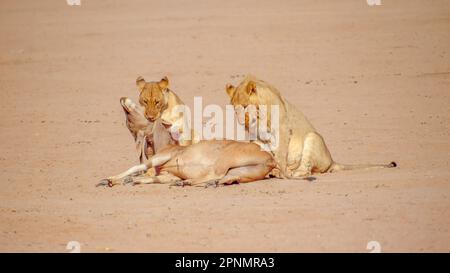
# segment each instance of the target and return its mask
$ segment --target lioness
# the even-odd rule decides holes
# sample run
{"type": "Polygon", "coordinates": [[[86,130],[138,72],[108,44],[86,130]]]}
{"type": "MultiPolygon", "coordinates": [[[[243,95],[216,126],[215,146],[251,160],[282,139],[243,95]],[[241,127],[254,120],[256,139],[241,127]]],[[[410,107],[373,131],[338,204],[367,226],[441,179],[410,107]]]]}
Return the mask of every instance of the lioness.
{"type": "MultiPolygon", "coordinates": [[[[187,146],[171,145],[167,146],[157,153],[144,164],[137,165],[118,175],[105,179],[108,185],[112,186],[121,182],[122,179],[127,178],[131,175],[144,171],[151,167],[155,168],[160,172],[165,172],[174,177],[178,178],[176,185],[180,186],[201,184],[212,185],[230,184],[234,182],[244,183],[264,179],[266,176],[276,165],[275,161],[269,153],[261,150],[259,146],[253,143],[240,142],[229,140],[211,140],[207,141],[203,141],[187,146]]],[[[173,179],[165,177],[162,179],[157,176],[152,177],[139,177],[136,181],[132,178],[127,180],[127,183],[132,182],[136,184],[147,183],[164,183],[173,182],[173,179]]],[[[98,185],[107,185],[102,182],[98,185]]]]}
{"type": "Polygon", "coordinates": [[[185,118],[182,112],[173,111],[175,107],[180,107],[185,105],[181,99],[173,92],[169,88],[169,81],[167,77],[162,78],[159,82],[146,82],[143,77],[138,77],[136,81],[137,88],[140,93],[139,98],[139,102],[145,109],[144,114],[147,119],[152,122],[158,119],[162,120],[164,124],[170,124],[172,133],[176,131],[180,134],[178,139],[180,146],[184,146],[199,142],[192,130],[190,139],[183,138],[183,130],[185,122],[185,118]]]}
{"type": "MultiPolygon", "coordinates": [[[[226,91],[231,100],[231,104],[236,108],[240,105],[246,107],[249,105],[255,105],[257,109],[261,105],[279,105],[279,126],[280,130],[279,135],[279,147],[272,153],[281,171],[280,177],[295,177],[308,176],[314,173],[334,172],[340,170],[362,169],[373,168],[387,168],[396,167],[396,163],[392,162],[389,164],[373,164],[355,165],[339,164],[334,162],[328,149],[321,135],[315,129],[303,114],[281,96],[278,90],[269,84],[250,75],[249,75],[236,87],[230,84],[226,85],[226,91]]],[[[238,119],[242,125],[245,121],[245,125],[248,130],[249,122],[248,113],[235,111],[237,115],[241,115],[238,119]]],[[[272,122],[269,114],[267,118],[269,129],[272,122]]],[[[258,139],[260,143],[266,140],[258,139]]]]}

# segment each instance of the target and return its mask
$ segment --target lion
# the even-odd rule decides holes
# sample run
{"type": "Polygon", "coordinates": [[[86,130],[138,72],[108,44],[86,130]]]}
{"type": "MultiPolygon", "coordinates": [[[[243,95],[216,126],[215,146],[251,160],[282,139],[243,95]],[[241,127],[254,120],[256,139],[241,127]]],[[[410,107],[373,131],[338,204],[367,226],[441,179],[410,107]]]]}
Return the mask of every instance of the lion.
{"type": "Polygon", "coordinates": [[[188,146],[169,145],[158,152],[145,163],[137,165],[118,175],[104,179],[99,185],[107,185],[111,186],[119,184],[124,180],[123,183],[144,184],[152,184],[156,183],[160,184],[171,183],[176,186],[195,185],[215,186],[231,184],[235,182],[242,183],[265,179],[267,175],[276,165],[275,161],[270,153],[261,150],[256,143],[241,142],[230,140],[204,140],[188,146]],[[148,170],[150,168],[154,168],[158,170],[157,176],[149,177],[141,177],[134,178],[129,176],[148,170]],[[167,175],[158,176],[160,172],[165,172],[167,175]]]}
{"type": "MultiPolygon", "coordinates": [[[[303,114],[291,104],[281,96],[280,92],[276,88],[265,82],[251,75],[247,75],[241,83],[236,87],[230,84],[226,84],[226,93],[230,96],[231,104],[237,109],[238,106],[246,107],[250,105],[255,105],[257,109],[262,105],[269,107],[273,105],[279,106],[279,140],[278,147],[272,153],[279,167],[280,172],[276,176],[282,178],[289,178],[309,176],[314,173],[318,173],[333,172],[343,170],[365,169],[376,168],[390,168],[398,166],[394,161],[388,164],[369,164],[353,165],[336,163],[332,158],[323,138],[303,114]]],[[[235,110],[238,120],[241,124],[245,124],[246,130],[250,126],[249,113],[235,110]]],[[[270,129],[272,121],[270,115],[267,116],[267,127],[270,129]]],[[[257,144],[261,144],[267,142],[267,138],[262,139],[258,136],[257,144]]]]}
{"type": "Polygon", "coordinates": [[[185,105],[181,99],[172,91],[169,88],[169,81],[167,76],[163,78],[158,82],[147,82],[141,76],[136,79],[136,83],[139,93],[139,104],[145,108],[144,115],[149,121],[153,122],[158,119],[162,119],[160,120],[171,129],[172,135],[177,134],[174,138],[178,140],[180,146],[185,146],[199,141],[197,134],[195,134],[191,129],[189,137],[185,137],[184,130],[187,120],[182,112],[177,110],[182,109],[185,105]]]}

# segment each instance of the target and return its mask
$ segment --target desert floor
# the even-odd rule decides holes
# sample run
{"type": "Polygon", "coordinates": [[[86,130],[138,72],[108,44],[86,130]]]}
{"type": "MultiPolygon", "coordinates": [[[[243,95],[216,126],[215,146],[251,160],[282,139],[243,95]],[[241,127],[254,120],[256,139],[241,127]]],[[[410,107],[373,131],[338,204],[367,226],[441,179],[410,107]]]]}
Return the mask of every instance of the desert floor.
{"type": "Polygon", "coordinates": [[[158,252],[188,251],[297,252],[370,252],[366,248],[368,241],[378,241],[383,252],[414,251],[450,251],[450,3],[446,1],[382,1],[382,6],[368,6],[365,0],[343,1],[199,1],[195,0],[169,1],[104,1],[82,0],[82,6],[68,6],[65,1],[22,1],[6,0],[0,2],[0,129],[0,252],[65,252],[68,241],[79,241],[82,252],[135,251],[158,252]],[[173,187],[162,185],[121,186],[100,189],[94,186],[100,179],[124,170],[137,161],[133,140],[125,126],[119,100],[120,96],[139,97],[134,80],[140,75],[149,80],[158,80],[167,74],[172,89],[191,107],[195,96],[202,96],[204,105],[214,103],[224,107],[230,101],[224,90],[226,83],[237,84],[249,72],[277,87],[283,95],[306,115],[324,137],[335,161],[346,163],[387,163],[394,160],[400,165],[395,169],[354,171],[317,175],[314,182],[275,179],[217,188],[173,187]]]}

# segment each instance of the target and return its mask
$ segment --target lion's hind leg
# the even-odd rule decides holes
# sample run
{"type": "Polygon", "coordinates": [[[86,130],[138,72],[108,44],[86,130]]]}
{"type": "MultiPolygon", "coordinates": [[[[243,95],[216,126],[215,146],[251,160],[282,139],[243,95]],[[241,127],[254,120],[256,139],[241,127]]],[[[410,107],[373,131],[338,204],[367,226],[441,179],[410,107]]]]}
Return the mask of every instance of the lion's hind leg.
{"type": "Polygon", "coordinates": [[[331,155],[323,140],[322,136],[315,132],[307,134],[304,140],[302,155],[300,165],[293,173],[293,177],[297,177],[308,176],[314,173],[322,173],[327,171],[332,164],[332,160],[331,155]]]}

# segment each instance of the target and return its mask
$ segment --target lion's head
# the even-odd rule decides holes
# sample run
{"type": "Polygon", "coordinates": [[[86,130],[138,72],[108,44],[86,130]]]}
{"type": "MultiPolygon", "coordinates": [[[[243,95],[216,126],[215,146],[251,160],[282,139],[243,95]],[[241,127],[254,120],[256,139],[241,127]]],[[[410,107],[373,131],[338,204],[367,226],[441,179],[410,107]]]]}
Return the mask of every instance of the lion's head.
{"type": "Polygon", "coordinates": [[[161,117],[162,112],[167,108],[167,94],[168,90],[169,82],[167,77],[162,78],[159,82],[147,82],[141,77],[137,77],[136,84],[138,89],[140,93],[139,98],[139,102],[145,109],[144,115],[148,120],[153,121],[161,117]]]}
{"type": "Polygon", "coordinates": [[[284,103],[279,93],[276,89],[265,82],[254,77],[254,76],[249,75],[236,87],[230,84],[226,84],[226,91],[230,98],[231,103],[235,108],[236,115],[239,123],[244,124],[244,121],[247,129],[258,122],[262,118],[266,118],[262,116],[262,113],[267,114],[267,118],[269,129],[271,120],[270,121],[271,105],[277,105],[282,107],[284,103]],[[261,106],[265,106],[267,111],[264,113],[261,106]],[[247,111],[243,111],[245,107],[247,111]],[[248,113],[256,113],[252,115],[248,113]]]}

